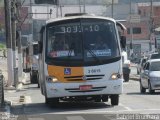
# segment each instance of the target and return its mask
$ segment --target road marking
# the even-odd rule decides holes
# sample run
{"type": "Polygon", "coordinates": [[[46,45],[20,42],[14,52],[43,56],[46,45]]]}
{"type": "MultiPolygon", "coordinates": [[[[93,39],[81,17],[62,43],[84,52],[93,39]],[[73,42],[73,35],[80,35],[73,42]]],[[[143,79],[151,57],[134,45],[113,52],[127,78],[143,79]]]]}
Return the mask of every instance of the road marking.
{"type": "Polygon", "coordinates": [[[67,120],[86,120],[81,116],[67,116],[67,120]]]}
{"type": "Polygon", "coordinates": [[[28,120],[46,120],[43,118],[28,118],[28,120]]]}
{"type": "Polygon", "coordinates": [[[121,103],[119,103],[119,106],[121,106],[128,110],[128,111],[132,111],[132,109],[126,106],[121,103]]]}
{"type": "Polygon", "coordinates": [[[111,115],[113,116],[109,115],[104,115],[107,119],[108,120],[117,120],[117,116],[118,115],[111,115]],[[116,118],[114,118],[115,116],[116,118]]]}
{"type": "Polygon", "coordinates": [[[31,96],[26,96],[22,95],[21,97],[20,95],[19,102],[22,103],[26,103],[24,104],[32,103],[31,96]]]}

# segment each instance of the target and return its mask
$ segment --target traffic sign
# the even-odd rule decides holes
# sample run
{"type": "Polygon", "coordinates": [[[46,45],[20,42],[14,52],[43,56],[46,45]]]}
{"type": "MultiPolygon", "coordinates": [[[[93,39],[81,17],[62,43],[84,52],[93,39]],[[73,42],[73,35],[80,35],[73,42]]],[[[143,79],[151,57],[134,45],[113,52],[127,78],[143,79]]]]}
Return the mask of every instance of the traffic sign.
{"type": "Polygon", "coordinates": [[[128,16],[127,20],[132,23],[139,23],[140,21],[140,15],[134,14],[132,14],[128,16]]]}

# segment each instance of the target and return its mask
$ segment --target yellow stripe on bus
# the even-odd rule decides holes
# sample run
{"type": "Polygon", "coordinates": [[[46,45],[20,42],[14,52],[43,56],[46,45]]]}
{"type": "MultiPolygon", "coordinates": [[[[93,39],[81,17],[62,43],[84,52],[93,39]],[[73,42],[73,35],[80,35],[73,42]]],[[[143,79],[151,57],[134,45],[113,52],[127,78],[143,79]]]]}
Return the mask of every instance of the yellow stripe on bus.
{"type": "Polygon", "coordinates": [[[84,76],[84,72],[83,67],[68,67],[60,66],[48,65],[48,74],[49,76],[53,76],[57,78],[60,82],[84,82],[84,79],[83,81],[82,76],[84,76]],[[68,70],[68,73],[64,71],[67,70],[68,70]]]}

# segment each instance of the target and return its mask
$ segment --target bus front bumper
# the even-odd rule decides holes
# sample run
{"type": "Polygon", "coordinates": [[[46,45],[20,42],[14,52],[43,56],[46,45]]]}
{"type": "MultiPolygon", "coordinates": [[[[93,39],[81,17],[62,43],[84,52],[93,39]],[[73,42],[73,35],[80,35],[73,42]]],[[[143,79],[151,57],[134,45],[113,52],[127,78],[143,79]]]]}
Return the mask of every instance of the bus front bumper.
{"type": "Polygon", "coordinates": [[[46,83],[46,90],[47,98],[61,97],[78,96],[96,95],[106,95],[117,94],[121,94],[123,90],[123,79],[118,79],[120,80],[107,80],[107,82],[105,81],[86,82],[82,83],[46,83]]]}

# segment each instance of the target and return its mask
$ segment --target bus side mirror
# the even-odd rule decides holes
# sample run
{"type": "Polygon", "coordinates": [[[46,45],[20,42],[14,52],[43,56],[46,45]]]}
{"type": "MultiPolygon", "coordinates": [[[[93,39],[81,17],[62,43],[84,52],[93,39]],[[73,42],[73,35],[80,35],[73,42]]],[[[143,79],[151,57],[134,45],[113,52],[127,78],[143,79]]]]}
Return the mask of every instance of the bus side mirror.
{"type": "Polygon", "coordinates": [[[39,41],[38,44],[38,51],[40,55],[42,52],[43,46],[42,41],[39,41]]]}
{"type": "Polygon", "coordinates": [[[120,41],[122,49],[125,49],[126,47],[126,37],[124,36],[120,36],[120,41]]]}

